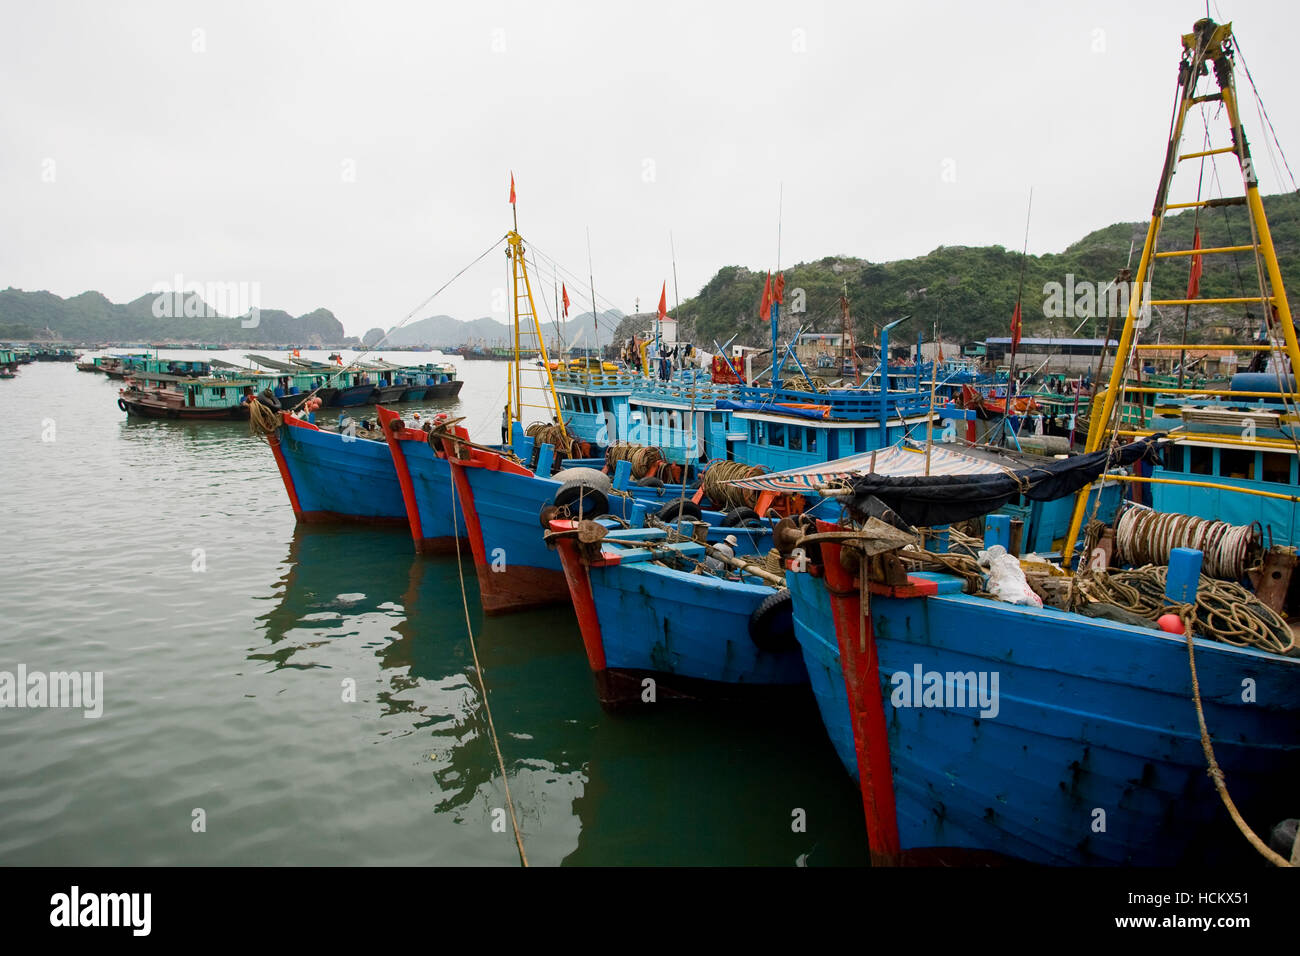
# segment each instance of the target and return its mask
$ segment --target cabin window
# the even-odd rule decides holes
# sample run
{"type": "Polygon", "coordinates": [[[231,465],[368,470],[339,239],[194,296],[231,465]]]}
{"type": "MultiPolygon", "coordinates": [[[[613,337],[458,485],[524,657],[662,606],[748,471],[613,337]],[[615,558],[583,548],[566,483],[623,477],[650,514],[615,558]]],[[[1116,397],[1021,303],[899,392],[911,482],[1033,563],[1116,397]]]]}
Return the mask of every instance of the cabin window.
{"type": "Polygon", "coordinates": [[[1262,481],[1286,484],[1291,484],[1291,464],[1295,456],[1282,453],[1262,452],[1262,481]]]}
{"type": "Polygon", "coordinates": [[[1214,474],[1214,448],[1194,446],[1188,449],[1188,462],[1187,472],[1193,474],[1209,475],[1214,474]]]}
{"type": "Polygon", "coordinates": [[[752,421],[750,425],[750,432],[751,442],[760,443],[764,440],[764,423],[761,421],[752,421]]]}
{"type": "Polygon", "coordinates": [[[768,444],[773,447],[785,447],[785,434],[786,426],[782,423],[771,423],[769,433],[768,444]]]}
{"type": "Polygon", "coordinates": [[[807,451],[812,452],[817,452],[817,442],[818,430],[814,428],[808,428],[806,431],[807,435],[806,446],[807,451]]]}
{"type": "Polygon", "coordinates": [[[788,446],[791,450],[802,451],[803,447],[803,435],[804,429],[796,426],[790,426],[788,430],[789,432],[789,441],[788,446]]]}
{"type": "Polygon", "coordinates": [[[1253,480],[1255,476],[1255,454],[1254,450],[1224,448],[1219,450],[1220,458],[1220,476],[1239,479],[1253,480]]]}
{"type": "Polygon", "coordinates": [[[1186,470],[1184,462],[1184,449],[1180,446],[1171,447],[1166,450],[1166,470],[1172,472],[1183,472],[1186,470]]]}

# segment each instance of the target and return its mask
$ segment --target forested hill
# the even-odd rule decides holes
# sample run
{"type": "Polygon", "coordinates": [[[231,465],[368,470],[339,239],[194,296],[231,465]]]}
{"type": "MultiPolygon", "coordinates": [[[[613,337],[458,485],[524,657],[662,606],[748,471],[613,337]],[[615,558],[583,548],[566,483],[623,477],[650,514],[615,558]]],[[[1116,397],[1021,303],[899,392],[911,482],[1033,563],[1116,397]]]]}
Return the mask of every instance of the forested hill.
{"type": "MultiPolygon", "coordinates": [[[[813,331],[832,332],[840,330],[839,296],[846,287],[859,342],[884,323],[910,314],[906,338],[921,332],[929,339],[936,319],[943,339],[966,341],[1007,334],[1023,261],[1019,250],[991,247],[942,246],[919,258],[880,263],[835,255],[786,268],[786,304],[781,325],[782,338],[811,323],[813,331]],[[792,290],[804,289],[806,314],[791,316],[792,290]]],[[[1136,270],[1148,223],[1115,223],[1091,233],[1058,254],[1030,256],[1026,262],[1023,303],[1024,335],[1069,336],[1085,317],[1072,308],[1079,296],[1069,303],[1071,315],[1045,317],[1046,283],[1087,282],[1103,288],[1127,265],[1136,270]]],[[[740,333],[737,341],[760,345],[767,341],[767,326],[759,322],[757,312],[766,274],[735,265],[722,268],[694,297],[683,302],[678,312],[681,337],[705,347],[740,333]]],[[[1300,194],[1265,196],[1265,208],[1291,303],[1300,303],[1300,194]]],[[[1201,298],[1259,296],[1253,257],[1249,253],[1204,255],[1201,298]]],[[[1199,219],[1202,248],[1250,244],[1250,226],[1245,207],[1202,209],[1199,219]]],[[[1259,326],[1257,305],[1249,317],[1242,305],[1224,307],[1200,306],[1191,309],[1191,340],[1215,340],[1211,326],[1229,325],[1235,332],[1259,326]]],[[[1158,260],[1152,286],[1156,300],[1185,296],[1191,258],[1177,257],[1158,260]]],[[[1159,243],[1161,251],[1192,248],[1194,215],[1187,211],[1165,219],[1159,243]]],[[[1156,325],[1167,339],[1181,336],[1183,308],[1167,307],[1157,310],[1156,325]]],[[[1084,323],[1078,336],[1101,336],[1107,326],[1105,317],[1084,323]]]]}
{"type": "Polygon", "coordinates": [[[51,337],[74,342],[198,342],[239,344],[282,343],[341,345],[350,341],[338,319],[326,308],[295,317],[281,310],[261,309],[256,320],[226,317],[194,294],[163,297],[166,308],[157,308],[159,297],[151,293],[126,303],[114,303],[95,290],[65,299],[47,291],[26,291],[10,288],[0,291],[0,340],[26,340],[51,337]]]}

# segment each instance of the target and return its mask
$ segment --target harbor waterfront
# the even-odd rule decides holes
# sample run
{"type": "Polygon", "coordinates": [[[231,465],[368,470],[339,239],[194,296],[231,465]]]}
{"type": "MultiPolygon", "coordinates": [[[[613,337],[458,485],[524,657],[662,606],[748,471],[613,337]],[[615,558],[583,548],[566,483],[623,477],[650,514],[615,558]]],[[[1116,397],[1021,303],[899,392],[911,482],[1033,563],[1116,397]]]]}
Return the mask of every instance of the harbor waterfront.
{"type": "MultiPolygon", "coordinates": [[[[247,421],[188,422],[136,418],[116,408],[117,381],[78,373],[70,362],[30,365],[7,386],[0,482],[5,491],[6,546],[0,559],[0,671],[102,673],[102,717],[67,708],[0,708],[0,862],[12,865],[324,864],[353,865],[511,865],[519,862],[510,826],[499,826],[505,799],[473,672],[455,555],[415,555],[407,529],[297,526],[263,439],[250,437],[247,421]]],[[[466,549],[463,569],[471,619],[516,811],[531,864],[860,865],[868,859],[860,799],[844,777],[810,694],[780,707],[671,706],[634,716],[605,713],[594,696],[578,625],[567,605],[498,619],[480,614],[473,563],[466,549]]],[[[499,365],[454,359],[465,384],[458,401],[404,404],[403,410],[464,416],[480,441],[498,437],[504,382],[499,365]]],[[[214,357],[243,365],[242,353],[163,351],[162,358],[214,357]]]]}

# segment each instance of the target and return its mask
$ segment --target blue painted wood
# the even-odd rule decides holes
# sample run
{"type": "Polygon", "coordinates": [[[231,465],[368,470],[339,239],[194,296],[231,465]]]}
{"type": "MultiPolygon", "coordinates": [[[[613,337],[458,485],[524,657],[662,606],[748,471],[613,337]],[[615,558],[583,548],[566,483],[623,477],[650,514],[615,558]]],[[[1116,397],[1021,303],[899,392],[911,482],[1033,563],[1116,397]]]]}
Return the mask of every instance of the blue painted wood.
{"type": "Polygon", "coordinates": [[[304,428],[282,426],[280,430],[280,446],[293,479],[300,506],[306,512],[321,512],[344,517],[390,519],[401,519],[407,516],[392,458],[385,442],[304,428]]]}
{"type": "Polygon", "coordinates": [[[996,545],[1000,545],[1004,548],[1010,550],[1010,526],[1011,516],[1004,514],[988,514],[985,519],[985,548],[990,548],[996,545]]]}
{"type": "Polygon", "coordinates": [[[1172,603],[1195,604],[1198,590],[1203,557],[1202,551],[1182,547],[1171,549],[1168,562],[1166,585],[1166,595],[1172,603]]]}
{"type": "Polygon", "coordinates": [[[554,445],[547,443],[543,443],[539,449],[537,463],[534,470],[538,474],[548,476],[552,473],[552,469],[554,460],[554,445]]]}
{"type": "Polygon", "coordinates": [[[465,522],[452,494],[451,466],[446,460],[435,455],[430,445],[423,440],[399,440],[405,456],[419,513],[423,538],[428,539],[466,537],[467,533],[465,522]]]}
{"type": "MultiPolygon", "coordinates": [[[[991,850],[1041,863],[1170,865],[1253,855],[1230,823],[1207,775],[1191,693],[1186,646],[1178,636],[1048,609],[1022,608],[956,593],[909,600],[872,595],[871,612],[877,641],[902,848],[943,846],[991,850]],[[981,715],[979,707],[901,705],[893,693],[919,667],[922,674],[959,675],[997,675],[996,713],[981,715]],[[1105,830],[1095,827],[1103,810],[1105,830]]],[[[1235,802],[1259,831],[1288,816],[1289,787],[1279,783],[1300,779],[1300,702],[1294,692],[1300,660],[1198,639],[1195,653],[1207,723],[1235,802]],[[1252,680],[1255,696],[1243,702],[1243,680],[1252,680]]],[[[828,598],[820,580],[789,572],[797,632],[827,731],[847,769],[856,777],[847,704],[828,598]]],[[[943,676],[943,687],[957,686],[954,677],[943,676]]]]}
{"type": "Polygon", "coordinates": [[[632,464],[630,460],[623,459],[616,462],[615,473],[613,479],[613,486],[616,491],[626,491],[628,486],[631,475],[632,464]]]}
{"type": "Polygon", "coordinates": [[[590,579],[608,667],[729,684],[766,685],[800,685],[808,679],[799,650],[777,653],[760,650],[748,636],[749,617],[764,599],[774,593],[772,588],[682,572],[650,563],[632,563],[590,568],[590,579]]]}

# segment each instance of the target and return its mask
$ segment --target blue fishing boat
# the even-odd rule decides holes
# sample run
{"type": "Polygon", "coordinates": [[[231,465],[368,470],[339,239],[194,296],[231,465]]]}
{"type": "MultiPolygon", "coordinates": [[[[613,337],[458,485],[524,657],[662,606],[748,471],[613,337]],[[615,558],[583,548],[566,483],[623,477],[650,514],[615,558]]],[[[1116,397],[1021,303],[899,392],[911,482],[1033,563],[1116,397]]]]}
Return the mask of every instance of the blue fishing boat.
{"type": "MultiPolygon", "coordinates": [[[[968,861],[990,854],[1048,864],[1168,865],[1213,859],[1239,843],[1209,779],[1192,697],[1187,644],[1181,636],[1050,608],[1021,607],[965,593],[962,577],[914,572],[901,585],[863,584],[841,565],[841,543],[826,541],[804,570],[787,572],[797,634],[828,735],[846,769],[861,786],[873,859],[882,863],[968,861]]],[[[1200,692],[1216,755],[1240,812],[1264,831],[1294,812],[1293,799],[1277,782],[1300,779],[1300,704],[1293,691],[1300,674],[1300,659],[1196,637],[1194,651],[1200,692]],[[1243,680],[1259,694],[1243,695],[1243,680]]]]}
{"type": "Polygon", "coordinates": [[[1286,623],[1254,601],[1228,597],[1270,628],[1260,647],[1228,644],[1207,625],[1192,641],[1199,684],[1193,686],[1187,639],[1104,605],[1086,615],[1067,608],[995,598],[973,558],[918,550],[923,540],[943,542],[946,534],[921,536],[916,528],[943,528],[1020,495],[1060,499],[1112,468],[1125,468],[1158,452],[1151,438],[1122,448],[1016,468],[967,451],[932,449],[929,478],[895,455],[854,477],[835,467],[819,482],[809,473],[755,478],[752,483],[802,481],[836,495],[856,521],[823,523],[787,554],[786,571],[796,634],[828,735],[844,766],[861,787],[873,859],[880,863],[975,862],[1000,857],[1050,864],[1167,865],[1236,854],[1238,843],[1208,776],[1197,712],[1201,705],[1237,808],[1263,832],[1288,816],[1289,796],[1275,785],[1300,773],[1300,700],[1287,690],[1300,675],[1300,658],[1279,652],[1297,644],[1286,623]],[[873,508],[893,524],[865,515],[873,508]]]}
{"type": "Polygon", "coordinates": [[[640,487],[629,484],[630,464],[624,461],[613,479],[590,468],[567,469],[550,476],[553,447],[544,444],[535,459],[531,454],[532,440],[521,436],[511,452],[475,444],[459,425],[427,432],[409,428],[389,409],[380,409],[380,419],[402,482],[412,533],[420,550],[445,551],[455,547],[449,532],[429,534],[430,521],[455,514],[461,535],[468,538],[479,582],[480,600],[486,613],[496,614],[561,603],[568,598],[559,556],[545,546],[540,534],[543,517],[558,508],[573,509],[588,517],[612,515],[624,522],[643,523],[651,513],[672,520],[682,515],[709,523],[705,535],[715,543],[735,534],[742,553],[763,554],[770,548],[770,523],[697,508],[678,488],[675,495],[660,496],[664,490],[640,487]]]}
{"type": "Polygon", "coordinates": [[[405,505],[396,470],[386,444],[376,428],[373,436],[357,430],[334,431],[323,429],[290,413],[279,412],[279,420],[266,435],[295,515],[300,522],[347,521],[404,526],[408,523],[405,505]]]}
{"type": "Polygon", "coordinates": [[[714,569],[708,567],[711,549],[692,539],[676,540],[664,529],[597,529],[570,521],[553,521],[546,539],[558,551],[601,703],[610,707],[671,697],[727,697],[756,692],[802,689],[808,677],[794,637],[788,595],[762,567],[734,571],[714,558],[714,569]]]}
{"type": "Polygon", "coordinates": [[[1166,162],[1109,383],[1094,403],[1085,455],[1004,473],[882,474],[873,467],[831,488],[809,474],[800,477],[842,502],[847,519],[804,536],[786,563],[796,631],[827,732],[842,762],[860,786],[873,860],[888,864],[997,857],[1060,865],[1167,865],[1296,859],[1292,832],[1279,824],[1295,815],[1293,781],[1300,779],[1300,641],[1280,610],[1292,609],[1281,570],[1223,559],[1249,552],[1250,532],[1213,518],[1260,519],[1262,500],[1287,502],[1274,518],[1284,533],[1291,528],[1291,494],[1258,486],[1266,465],[1276,487],[1294,475],[1292,458],[1261,458],[1295,441],[1280,410],[1295,407],[1294,374],[1300,354],[1236,104],[1230,29],[1206,18],[1187,35],[1166,162]],[[1250,211],[1262,296],[1231,301],[1267,303],[1275,388],[1257,379],[1235,380],[1227,389],[1127,384],[1125,374],[1140,349],[1145,307],[1216,304],[1197,295],[1195,263],[1186,298],[1138,304],[1154,258],[1233,252],[1231,246],[1155,251],[1166,210],[1208,203],[1171,203],[1169,189],[1176,161],[1231,152],[1240,165],[1246,195],[1230,202],[1250,211]],[[1006,504],[1019,494],[1048,500],[1072,492],[1076,500],[1059,567],[1006,554],[1005,523],[986,519],[984,560],[945,547],[949,524],[1006,504]],[[1187,515],[1126,508],[1115,523],[1117,539],[1132,517],[1150,516],[1142,545],[1156,563],[1120,570],[1131,541],[1109,558],[1091,530],[1087,547],[1077,548],[1083,519],[1096,513],[1095,481],[1104,473],[1110,481],[1167,486],[1163,502],[1179,501],[1187,515]],[[1207,101],[1226,111],[1235,147],[1183,156],[1179,150],[1187,111],[1207,101]],[[1168,438],[1120,413],[1128,392],[1168,395],[1191,411],[1168,438]],[[1199,96],[1195,87],[1211,75],[1219,92],[1199,96]],[[1239,405],[1241,399],[1272,401],[1273,412],[1239,405]],[[900,533],[916,535],[911,546],[887,539],[900,533]],[[1228,507],[1209,491],[1241,496],[1228,507]],[[1139,468],[1154,455],[1165,465],[1139,468]],[[1170,547],[1184,529],[1188,543],[1170,547]]]}

